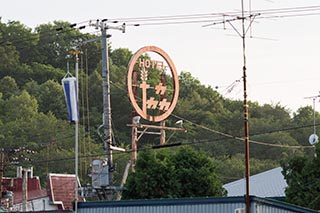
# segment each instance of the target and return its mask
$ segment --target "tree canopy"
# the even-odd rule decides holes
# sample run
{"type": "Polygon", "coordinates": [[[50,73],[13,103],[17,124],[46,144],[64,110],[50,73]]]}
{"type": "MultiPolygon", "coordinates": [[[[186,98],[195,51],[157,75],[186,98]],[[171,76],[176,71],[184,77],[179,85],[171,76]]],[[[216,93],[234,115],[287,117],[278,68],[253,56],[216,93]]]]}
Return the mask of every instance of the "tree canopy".
{"type": "Polygon", "coordinates": [[[282,162],[283,174],[285,178],[288,185],[286,189],[286,199],[291,203],[313,209],[318,210],[320,209],[320,192],[319,194],[320,186],[320,174],[319,170],[320,162],[319,155],[320,157],[320,146],[318,143],[315,148],[313,157],[308,157],[300,155],[298,156],[292,156],[286,160],[282,162]]]}
{"type": "Polygon", "coordinates": [[[139,199],[162,198],[194,197],[217,196],[222,196],[226,194],[225,190],[222,188],[222,184],[218,179],[216,172],[216,165],[214,165],[213,160],[207,156],[202,152],[198,152],[189,147],[183,147],[174,152],[168,150],[146,151],[140,153],[135,169],[136,171],[130,175],[126,186],[127,190],[124,193],[124,199],[139,199]]]}

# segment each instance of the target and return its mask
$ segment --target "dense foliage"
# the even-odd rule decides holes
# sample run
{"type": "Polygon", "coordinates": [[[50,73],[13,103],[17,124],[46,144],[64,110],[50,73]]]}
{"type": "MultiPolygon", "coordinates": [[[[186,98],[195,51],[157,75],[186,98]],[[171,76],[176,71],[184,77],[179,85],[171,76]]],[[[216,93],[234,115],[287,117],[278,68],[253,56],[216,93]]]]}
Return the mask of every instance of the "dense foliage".
{"type": "MultiPolygon", "coordinates": [[[[5,176],[14,176],[16,165],[34,166],[34,173],[44,180],[47,172],[74,173],[74,125],[67,122],[66,106],[60,81],[66,73],[68,60],[70,65],[70,72],[74,73],[74,56],[68,56],[75,40],[85,40],[95,38],[94,35],[83,33],[66,22],[57,22],[40,25],[33,30],[17,21],[2,23],[0,18],[0,147],[7,150],[5,161],[5,176]]],[[[236,138],[243,136],[243,101],[226,99],[210,86],[205,86],[189,72],[184,71],[179,74],[180,94],[177,106],[173,114],[166,122],[166,126],[173,126],[176,121],[182,118],[187,132],[168,133],[169,143],[178,141],[185,145],[192,146],[195,150],[205,152],[206,156],[212,159],[207,162],[208,168],[196,166],[188,169],[178,163],[178,156],[183,159],[181,163],[189,164],[192,158],[203,155],[192,150],[192,156],[186,156],[181,151],[173,152],[171,158],[164,152],[158,152],[157,157],[162,156],[163,162],[147,151],[139,154],[140,164],[147,163],[148,157],[157,167],[153,168],[156,172],[167,171],[162,178],[166,180],[166,197],[191,196],[198,196],[191,181],[187,180],[189,192],[181,186],[181,176],[191,178],[192,169],[203,168],[206,174],[212,172],[212,176],[203,177],[216,181],[215,174],[223,183],[243,177],[244,165],[244,146],[242,141],[236,138]],[[166,175],[173,173],[176,179],[166,175]],[[174,190],[168,186],[179,187],[174,190]],[[189,193],[183,195],[182,189],[189,193]]],[[[304,168],[314,164],[307,163],[307,159],[313,156],[313,152],[308,149],[296,149],[288,146],[308,146],[308,136],[313,133],[313,107],[303,107],[293,113],[279,104],[261,104],[249,101],[249,118],[251,166],[252,174],[279,166],[280,160],[285,160],[289,156],[304,156],[288,162],[289,166],[302,165],[296,172],[306,173],[304,168]]],[[[102,106],[101,47],[98,41],[82,45],[80,57],[79,90],[81,116],[80,137],[80,176],[83,183],[91,182],[87,175],[90,161],[94,158],[103,156],[104,151],[97,129],[102,123],[102,106]]],[[[109,61],[111,84],[111,100],[114,140],[118,145],[129,147],[131,143],[131,129],[125,125],[131,122],[132,109],[127,97],[126,86],[126,68],[132,54],[130,50],[123,48],[115,49],[109,44],[109,61]]],[[[130,158],[130,153],[113,156],[118,167],[114,182],[120,181],[126,160],[130,158]]],[[[143,149],[159,142],[159,136],[148,135],[139,141],[139,148],[143,149]]],[[[293,202],[297,193],[289,187],[287,191],[293,202]]],[[[212,195],[215,189],[208,187],[209,192],[202,191],[203,195],[212,195]]],[[[320,120],[320,115],[316,112],[316,125],[320,120]]],[[[144,173],[138,170],[134,177],[139,179],[138,175],[144,173]]],[[[289,185],[296,182],[288,177],[289,185]]],[[[159,183],[148,183],[150,188],[159,183]]],[[[207,180],[197,180],[200,185],[207,180]]],[[[305,206],[306,200],[298,203],[305,206]]]]}
{"type": "Polygon", "coordinates": [[[289,186],[286,189],[286,199],[291,203],[298,205],[307,207],[312,209],[319,210],[320,208],[320,173],[319,169],[320,163],[320,148],[319,143],[314,152],[314,157],[298,156],[292,156],[286,161],[282,163],[283,170],[283,174],[289,186]]]}
{"type": "Polygon", "coordinates": [[[169,150],[145,151],[140,154],[136,167],[136,172],[130,176],[126,185],[128,190],[124,192],[124,198],[144,199],[151,198],[166,198],[197,197],[218,196],[222,196],[226,193],[216,175],[216,167],[211,158],[207,156],[202,152],[197,152],[191,148],[184,147],[175,152],[169,150]]]}

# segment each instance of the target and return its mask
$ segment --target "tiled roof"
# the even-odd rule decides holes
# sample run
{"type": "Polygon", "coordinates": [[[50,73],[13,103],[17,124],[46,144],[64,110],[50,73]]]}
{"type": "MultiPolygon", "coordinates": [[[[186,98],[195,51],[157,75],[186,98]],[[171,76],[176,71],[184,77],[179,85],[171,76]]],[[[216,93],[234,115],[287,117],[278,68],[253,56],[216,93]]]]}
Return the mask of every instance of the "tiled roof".
{"type": "MultiPolygon", "coordinates": [[[[4,177],[2,183],[3,181],[3,187],[4,191],[8,190],[13,192],[13,202],[14,204],[18,204],[22,203],[23,195],[22,191],[23,179],[21,178],[6,178],[4,177]]],[[[40,198],[48,196],[47,195],[47,191],[41,189],[40,181],[38,177],[27,178],[28,182],[27,183],[28,194],[27,192],[28,201],[40,198]]]]}
{"type": "MultiPolygon", "coordinates": [[[[75,197],[75,175],[67,174],[55,174],[51,173],[48,177],[48,192],[50,195],[51,199],[54,204],[61,204],[63,209],[72,209],[73,207],[72,202],[74,201],[75,197]]],[[[78,185],[80,188],[80,184],[78,179],[78,185]]]]}
{"type": "MultiPolygon", "coordinates": [[[[22,191],[23,179],[21,178],[10,178],[4,177],[2,181],[4,190],[7,190],[15,192],[22,191]]],[[[28,183],[28,190],[41,190],[41,187],[39,177],[34,177],[26,179],[28,180],[27,185],[28,183]]]]}
{"type": "MultiPolygon", "coordinates": [[[[274,169],[272,169],[249,177],[250,183],[250,195],[261,197],[285,197],[285,188],[288,186],[281,172],[283,168],[278,167],[274,169]]],[[[242,196],[246,194],[246,184],[245,179],[242,179],[226,184],[223,186],[228,192],[228,196],[242,196]]]]}

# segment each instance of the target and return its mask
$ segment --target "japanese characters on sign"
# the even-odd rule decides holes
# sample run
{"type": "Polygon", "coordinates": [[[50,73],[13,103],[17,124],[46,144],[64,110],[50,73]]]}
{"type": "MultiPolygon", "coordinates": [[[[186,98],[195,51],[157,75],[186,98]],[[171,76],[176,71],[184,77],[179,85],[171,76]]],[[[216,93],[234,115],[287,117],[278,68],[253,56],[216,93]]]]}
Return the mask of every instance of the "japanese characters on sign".
{"type": "Polygon", "coordinates": [[[176,69],[170,57],[160,48],[153,46],[147,46],[138,50],[132,57],[128,65],[127,86],[129,98],[134,109],[143,119],[154,122],[159,122],[165,120],[173,111],[178,99],[179,91],[179,83],[176,69]],[[159,60],[154,60],[143,55],[148,52],[157,53],[165,61],[159,60]],[[173,82],[166,83],[166,77],[170,71],[171,77],[168,78],[173,82]],[[151,81],[149,75],[153,77],[151,81]]]}

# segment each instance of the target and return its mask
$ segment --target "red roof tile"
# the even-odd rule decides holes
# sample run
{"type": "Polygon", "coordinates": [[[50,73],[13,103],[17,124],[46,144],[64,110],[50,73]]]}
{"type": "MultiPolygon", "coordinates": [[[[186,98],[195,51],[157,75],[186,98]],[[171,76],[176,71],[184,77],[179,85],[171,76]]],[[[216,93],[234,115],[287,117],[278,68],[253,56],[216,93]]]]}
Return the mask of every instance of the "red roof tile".
{"type": "MultiPolygon", "coordinates": [[[[48,187],[48,193],[51,197],[52,202],[56,204],[60,204],[62,201],[64,208],[65,209],[72,209],[73,207],[72,202],[74,201],[75,197],[75,175],[65,174],[49,174],[48,187]]],[[[80,185],[79,181],[78,179],[78,184],[80,188],[80,185]]],[[[81,200],[80,197],[79,200],[81,200]]]]}
{"type": "MultiPolygon", "coordinates": [[[[23,179],[21,178],[3,178],[3,187],[5,190],[9,190],[15,192],[22,191],[23,179]]],[[[40,190],[41,188],[40,181],[38,177],[34,177],[32,178],[28,178],[28,190],[40,190]]]]}
{"type": "MultiPolygon", "coordinates": [[[[3,190],[6,191],[12,191],[13,193],[13,200],[14,204],[17,204],[22,203],[23,194],[22,191],[23,179],[21,178],[8,178],[4,177],[3,180],[3,190]]],[[[36,199],[47,196],[47,191],[41,189],[40,181],[38,177],[34,177],[32,178],[28,178],[28,182],[27,187],[28,191],[27,195],[28,201],[36,199]]]]}

